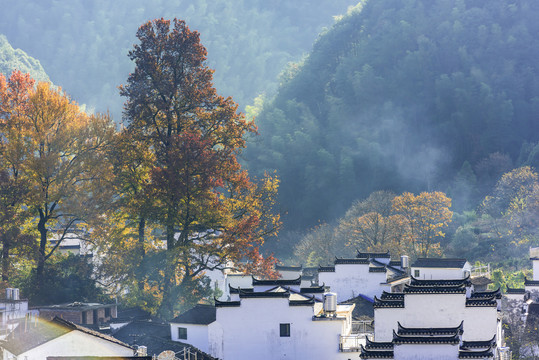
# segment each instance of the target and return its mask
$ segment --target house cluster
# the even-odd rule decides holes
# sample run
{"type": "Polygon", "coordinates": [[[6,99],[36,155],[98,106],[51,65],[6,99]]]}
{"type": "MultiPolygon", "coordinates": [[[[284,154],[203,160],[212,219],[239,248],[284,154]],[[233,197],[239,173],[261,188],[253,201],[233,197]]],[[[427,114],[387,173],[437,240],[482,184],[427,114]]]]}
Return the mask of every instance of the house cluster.
{"type": "Polygon", "coordinates": [[[353,258],[336,258],[332,266],[309,268],[301,266],[276,266],[281,278],[274,280],[261,279],[227,270],[221,274],[212,275],[219,284],[222,294],[213,305],[199,304],[167,323],[135,310],[120,313],[115,304],[93,304],[77,303],[49,306],[28,310],[28,304],[12,289],[6,292],[5,307],[0,312],[6,334],[0,342],[4,360],[20,360],[64,358],[73,356],[171,359],[175,358],[205,360],[282,359],[503,359],[508,357],[508,349],[504,347],[501,323],[501,294],[499,290],[486,290],[487,278],[477,276],[469,263],[463,259],[418,259],[411,265],[407,256],[393,261],[389,253],[359,253],[353,258]]]}
{"type": "Polygon", "coordinates": [[[501,291],[488,291],[484,277],[474,276],[472,267],[465,259],[419,259],[411,265],[405,255],[398,261],[391,260],[389,253],[358,253],[355,258],[336,258],[333,265],[315,269],[299,267],[276,267],[282,276],[280,280],[263,280],[251,277],[233,275],[226,278],[227,290],[214,306],[199,305],[172,320],[170,324],[172,340],[190,343],[218,359],[250,359],[255,354],[258,359],[438,359],[503,359],[508,357],[508,349],[504,347],[501,320],[501,291]],[[362,326],[355,308],[366,303],[373,309],[374,327],[362,326]]]}

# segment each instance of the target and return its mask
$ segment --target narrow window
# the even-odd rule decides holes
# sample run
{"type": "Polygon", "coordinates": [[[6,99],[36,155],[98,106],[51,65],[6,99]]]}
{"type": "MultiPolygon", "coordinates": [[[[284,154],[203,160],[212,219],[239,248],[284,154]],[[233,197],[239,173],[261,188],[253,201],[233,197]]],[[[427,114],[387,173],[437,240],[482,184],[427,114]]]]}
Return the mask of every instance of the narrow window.
{"type": "Polygon", "coordinates": [[[419,278],[420,274],[420,270],[414,270],[414,276],[415,278],[419,278]]]}
{"type": "Polygon", "coordinates": [[[178,330],[178,338],[181,339],[187,339],[187,328],[179,327],[178,330]]]}
{"type": "Polygon", "coordinates": [[[280,337],[290,337],[290,324],[288,323],[284,323],[280,324],[280,337]]]}

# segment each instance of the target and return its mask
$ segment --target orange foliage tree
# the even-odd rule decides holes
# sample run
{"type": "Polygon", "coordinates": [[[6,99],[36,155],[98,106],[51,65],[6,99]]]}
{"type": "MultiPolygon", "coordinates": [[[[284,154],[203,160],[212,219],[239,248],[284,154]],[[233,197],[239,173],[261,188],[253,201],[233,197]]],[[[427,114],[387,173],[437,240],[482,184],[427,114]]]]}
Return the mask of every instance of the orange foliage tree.
{"type": "Polygon", "coordinates": [[[183,21],[158,19],[142,25],[136,34],[140,42],[128,55],[135,63],[135,70],[128,78],[126,85],[120,87],[121,95],[127,98],[124,113],[128,131],[137,139],[147,144],[156,159],[151,170],[149,190],[157,204],[149,217],[163,227],[167,253],[162,267],[163,279],[160,315],[169,319],[177,307],[195,301],[198,287],[206,271],[223,268],[230,260],[255,273],[271,275],[272,257],[263,258],[258,250],[265,236],[275,231],[279,222],[278,216],[271,214],[278,182],[275,178],[267,177],[257,186],[238,162],[237,157],[245,146],[244,134],[257,132],[255,126],[237,112],[237,106],[231,99],[218,96],[212,84],[212,70],[205,65],[206,51],[199,41],[199,34],[190,30],[183,21]]]}

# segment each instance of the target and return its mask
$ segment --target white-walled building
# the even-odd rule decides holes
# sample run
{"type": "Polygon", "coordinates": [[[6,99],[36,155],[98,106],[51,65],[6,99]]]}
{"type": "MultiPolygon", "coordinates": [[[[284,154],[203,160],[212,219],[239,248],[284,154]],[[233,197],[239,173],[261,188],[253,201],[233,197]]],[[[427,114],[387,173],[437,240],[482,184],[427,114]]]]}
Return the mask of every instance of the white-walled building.
{"type": "MultiPolygon", "coordinates": [[[[19,288],[6,288],[5,291],[6,295],[4,299],[0,299],[0,339],[2,339],[19,324],[16,320],[23,319],[29,314],[28,307],[28,300],[20,298],[19,288]]],[[[33,316],[37,315],[34,312],[33,316]]]]}
{"type": "Polygon", "coordinates": [[[49,357],[78,357],[83,356],[92,357],[130,357],[134,356],[135,349],[124,343],[114,338],[88,329],[61,319],[57,317],[51,321],[41,319],[36,322],[23,325],[9,336],[0,346],[3,352],[3,360],[45,360],[49,357]]]}
{"type": "Polygon", "coordinates": [[[444,258],[418,258],[411,266],[411,276],[417,279],[427,280],[450,279],[463,279],[469,277],[472,271],[472,266],[466,259],[444,258]]]}

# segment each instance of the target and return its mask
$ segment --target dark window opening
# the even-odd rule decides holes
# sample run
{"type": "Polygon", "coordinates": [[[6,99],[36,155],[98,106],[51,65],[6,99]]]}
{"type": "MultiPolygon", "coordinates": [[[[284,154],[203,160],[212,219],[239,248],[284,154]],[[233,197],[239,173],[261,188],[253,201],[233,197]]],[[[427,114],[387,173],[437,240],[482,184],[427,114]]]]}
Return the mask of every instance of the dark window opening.
{"type": "Polygon", "coordinates": [[[105,317],[107,318],[111,316],[111,309],[109,308],[105,308],[105,317]]]}
{"type": "Polygon", "coordinates": [[[187,339],[187,328],[179,327],[178,330],[178,338],[181,339],[187,339]]]}
{"type": "Polygon", "coordinates": [[[280,324],[280,337],[290,337],[290,324],[288,323],[283,323],[285,324],[280,324]]]}
{"type": "Polygon", "coordinates": [[[420,276],[420,270],[414,270],[414,277],[417,278],[420,276]]]}

